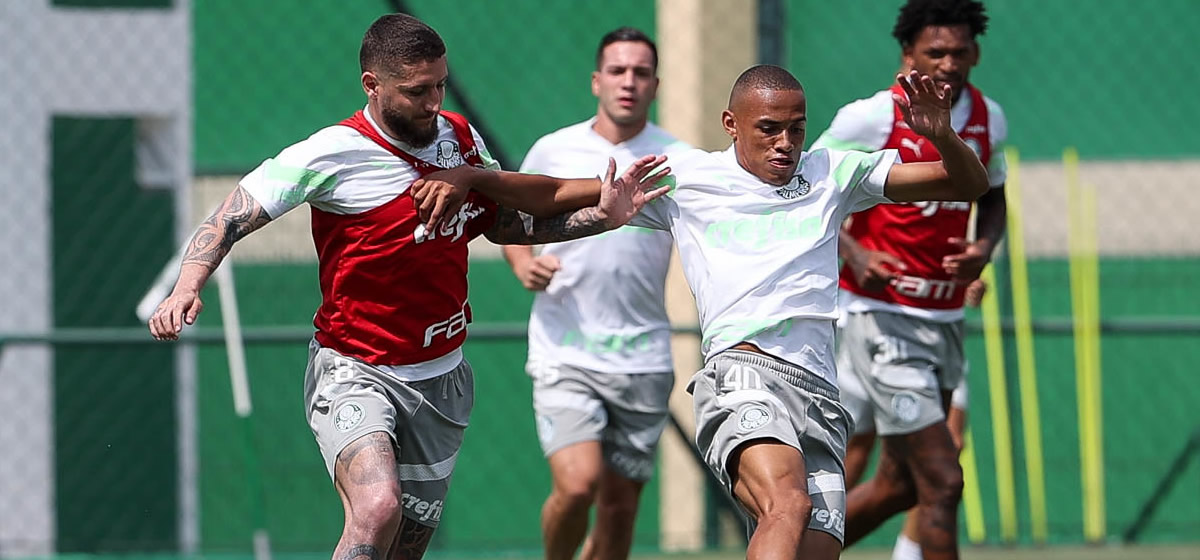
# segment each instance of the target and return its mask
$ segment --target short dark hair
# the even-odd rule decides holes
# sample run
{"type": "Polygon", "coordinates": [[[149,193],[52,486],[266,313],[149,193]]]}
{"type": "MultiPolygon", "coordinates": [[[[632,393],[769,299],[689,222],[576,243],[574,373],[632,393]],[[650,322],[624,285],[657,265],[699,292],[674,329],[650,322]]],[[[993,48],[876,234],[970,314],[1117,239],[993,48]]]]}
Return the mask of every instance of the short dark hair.
{"type": "Polygon", "coordinates": [[[363,72],[384,70],[395,71],[397,65],[413,64],[435,60],[445,55],[446,47],[440,36],[430,27],[415,17],[406,14],[396,13],[381,16],[370,26],[364,35],[360,51],[360,67],[363,72]]]}
{"type": "Polygon", "coordinates": [[[892,34],[899,42],[902,47],[911,46],[924,28],[930,26],[943,26],[968,25],[972,39],[987,32],[988,17],[983,4],[976,0],[909,0],[900,9],[892,34]]]}
{"type": "Polygon", "coordinates": [[[733,107],[735,99],[749,90],[795,91],[803,91],[802,85],[789,71],[781,67],[773,65],[756,65],[746,70],[737,78],[730,93],[729,108],[733,107]]]}
{"type": "Polygon", "coordinates": [[[621,42],[640,42],[646,44],[650,49],[652,56],[652,63],[655,70],[657,70],[658,56],[655,42],[647,35],[643,32],[635,28],[626,26],[611,31],[603,36],[596,53],[596,68],[600,69],[605,48],[612,43],[621,42]]]}

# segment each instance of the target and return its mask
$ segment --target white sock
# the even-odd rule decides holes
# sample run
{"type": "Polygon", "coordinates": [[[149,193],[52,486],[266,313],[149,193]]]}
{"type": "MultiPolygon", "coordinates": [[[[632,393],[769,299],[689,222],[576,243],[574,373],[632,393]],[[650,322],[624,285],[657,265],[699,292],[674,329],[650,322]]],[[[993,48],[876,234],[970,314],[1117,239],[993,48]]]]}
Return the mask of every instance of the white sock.
{"type": "Polygon", "coordinates": [[[923,560],[921,549],[918,543],[912,540],[903,534],[899,534],[893,549],[892,560],[923,560]]]}

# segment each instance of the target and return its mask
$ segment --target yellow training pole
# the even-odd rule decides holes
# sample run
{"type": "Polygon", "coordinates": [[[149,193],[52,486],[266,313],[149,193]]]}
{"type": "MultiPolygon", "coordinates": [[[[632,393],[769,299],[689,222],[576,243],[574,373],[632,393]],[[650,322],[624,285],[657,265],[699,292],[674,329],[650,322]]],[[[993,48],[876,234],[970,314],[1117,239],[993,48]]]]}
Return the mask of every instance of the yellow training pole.
{"type": "Polygon", "coordinates": [[[1005,152],[1008,171],[1005,189],[1007,201],[1007,247],[1010,260],[1018,376],[1021,405],[1024,444],[1026,452],[1026,472],[1028,483],[1031,528],[1034,543],[1045,543],[1048,534],[1046,512],[1043,452],[1041,437],[1040,411],[1031,312],[1030,294],[1023,231],[1023,217],[1022,196],[1019,171],[1019,154],[1015,148],[1009,147],[1005,152]]]}
{"type": "MultiPolygon", "coordinates": [[[[992,422],[998,504],[1000,516],[1001,538],[1004,542],[1015,542],[1017,535],[1017,517],[1015,501],[1015,488],[1008,400],[1006,387],[1002,337],[999,307],[995,289],[987,291],[981,305],[985,344],[992,422]]],[[[983,272],[982,277],[989,286],[996,286],[994,270],[990,264],[983,272]]]]}
{"type": "Polygon", "coordinates": [[[1090,434],[1092,438],[1089,448],[1090,455],[1088,459],[1091,466],[1086,483],[1086,493],[1091,505],[1085,525],[1085,538],[1092,541],[1102,541],[1106,535],[1106,500],[1104,483],[1103,430],[1101,367],[1099,269],[1096,191],[1094,185],[1081,185],[1081,201],[1085,252],[1083,256],[1085,293],[1083,300],[1087,311],[1086,336],[1089,357],[1087,362],[1088,389],[1090,434]]]}
{"type": "Polygon", "coordinates": [[[981,493],[979,485],[977,464],[974,452],[974,442],[969,426],[963,436],[963,448],[960,455],[960,462],[964,475],[963,502],[967,534],[969,542],[973,544],[982,544],[986,538],[986,528],[983,514],[981,493]]]}
{"type": "Polygon", "coordinates": [[[1094,202],[1094,195],[1088,196],[1080,184],[1078,152],[1073,148],[1067,148],[1062,156],[1066,178],[1069,231],[1070,277],[1076,370],[1081,472],[1083,525],[1085,539],[1090,541],[1101,540],[1104,535],[1104,519],[1102,459],[1099,443],[1101,435],[1096,408],[1096,354],[1093,350],[1099,329],[1092,326],[1098,319],[1093,316],[1093,278],[1091,261],[1088,256],[1096,229],[1088,227],[1088,201],[1094,202]]]}

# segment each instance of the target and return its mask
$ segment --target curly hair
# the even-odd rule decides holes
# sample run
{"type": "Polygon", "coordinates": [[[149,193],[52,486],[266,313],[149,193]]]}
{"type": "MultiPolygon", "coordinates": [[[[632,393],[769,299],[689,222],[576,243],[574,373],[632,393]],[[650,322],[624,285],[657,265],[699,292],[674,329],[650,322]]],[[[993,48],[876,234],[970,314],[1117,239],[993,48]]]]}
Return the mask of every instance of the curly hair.
{"type": "Polygon", "coordinates": [[[892,34],[899,42],[902,47],[910,46],[925,27],[936,26],[968,25],[972,38],[986,33],[988,19],[983,4],[976,0],[909,0],[901,8],[892,34]]]}

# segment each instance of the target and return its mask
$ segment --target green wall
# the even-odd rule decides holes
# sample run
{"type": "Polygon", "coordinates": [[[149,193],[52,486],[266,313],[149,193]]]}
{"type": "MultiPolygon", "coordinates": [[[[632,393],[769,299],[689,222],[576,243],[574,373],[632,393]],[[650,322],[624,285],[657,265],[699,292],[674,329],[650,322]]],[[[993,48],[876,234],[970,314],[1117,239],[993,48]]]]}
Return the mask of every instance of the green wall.
{"type": "MultiPolygon", "coordinates": [[[[376,17],[392,11],[391,2],[372,0],[296,4],[281,2],[243,2],[235,0],[205,0],[193,3],[195,70],[195,165],[198,173],[245,172],[290,145],[366,106],[359,80],[358,51],[364,31],[376,17]]],[[[528,147],[544,133],[593,116],[596,106],[589,87],[596,46],[604,32],[628,24],[654,34],[654,3],[641,0],[608,0],[603,3],[543,2],[539,0],[515,0],[506,2],[410,2],[416,15],[436,29],[446,42],[452,76],[494,135],[484,140],[510,157],[504,166],[515,170],[528,147]]],[[[460,111],[448,96],[447,108],[460,111]]]]}
{"type": "MultiPolygon", "coordinates": [[[[55,510],[57,517],[57,547],[60,552],[157,551],[176,549],[177,474],[174,351],[170,346],[79,344],[54,347],[55,510]]],[[[170,255],[174,212],[170,191],[143,191],[134,178],[135,123],[134,119],[56,116],[52,119],[51,188],[54,328],[143,327],[133,312],[144,290],[170,255]]]]}
{"type": "MultiPolygon", "coordinates": [[[[994,0],[986,2],[990,21],[988,33],[980,38],[982,62],[972,74],[972,81],[1003,106],[1010,125],[1009,142],[1019,147],[1027,159],[1058,159],[1064,146],[1075,145],[1085,159],[1168,158],[1196,157],[1200,152],[1200,128],[1180,124],[1200,122],[1200,106],[1181,100],[1181,93],[1196,90],[1200,39],[1191,31],[1200,26],[1200,3],[1190,0],[1095,0],[1089,3],[1064,0],[994,0]]],[[[899,65],[900,49],[890,34],[902,0],[849,0],[841,3],[818,0],[787,1],[787,66],[804,83],[808,97],[810,142],[827,127],[838,107],[888,87],[899,65]]]]}

